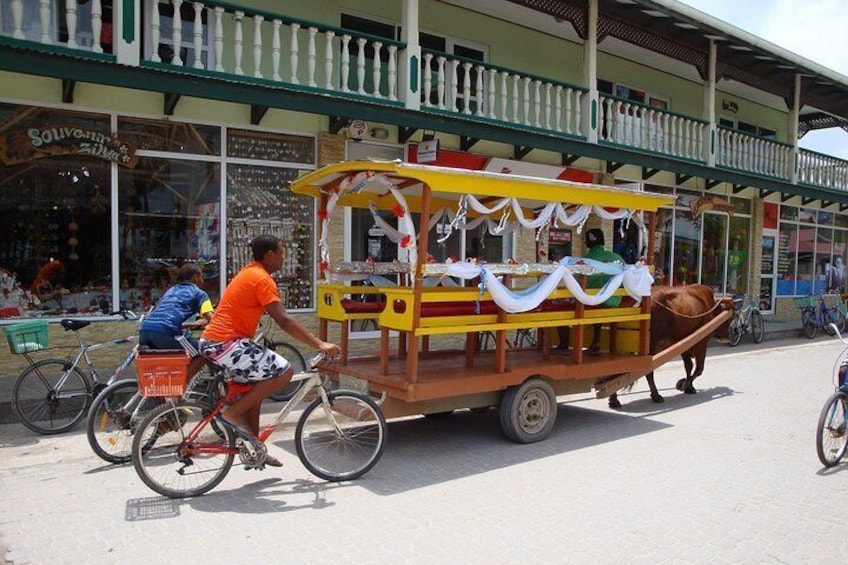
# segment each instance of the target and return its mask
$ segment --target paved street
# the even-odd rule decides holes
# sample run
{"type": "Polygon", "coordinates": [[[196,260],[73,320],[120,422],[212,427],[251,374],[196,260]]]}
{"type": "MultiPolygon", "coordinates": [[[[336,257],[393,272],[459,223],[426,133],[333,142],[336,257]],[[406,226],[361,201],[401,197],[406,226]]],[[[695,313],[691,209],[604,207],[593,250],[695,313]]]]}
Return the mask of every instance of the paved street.
{"type": "Polygon", "coordinates": [[[625,563],[844,563],[848,550],[848,462],[824,472],[815,455],[814,430],[820,406],[831,390],[830,369],[840,347],[832,340],[790,340],[712,350],[696,396],[683,395],[672,389],[683,368],[677,361],[659,371],[656,379],[667,402],[651,404],[642,380],[633,393],[620,396],[625,408],[615,412],[588,395],[562,398],[556,427],[546,442],[517,446],[502,437],[496,411],[480,414],[462,412],[442,420],[411,419],[390,424],[388,449],[378,466],[355,484],[328,484],[312,477],[297,460],[292,443],[285,438],[274,442],[270,452],[283,456],[285,468],[254,473],[236,467],[215,491],[197,499],[174,501],[158,497],[141,483],[131,466],[107,467],[90,452],[83,432],[38,438],[16,424],[0,426],[0,540],[14,564],[173,562],[187,563],[474,563],[625,563]]]}

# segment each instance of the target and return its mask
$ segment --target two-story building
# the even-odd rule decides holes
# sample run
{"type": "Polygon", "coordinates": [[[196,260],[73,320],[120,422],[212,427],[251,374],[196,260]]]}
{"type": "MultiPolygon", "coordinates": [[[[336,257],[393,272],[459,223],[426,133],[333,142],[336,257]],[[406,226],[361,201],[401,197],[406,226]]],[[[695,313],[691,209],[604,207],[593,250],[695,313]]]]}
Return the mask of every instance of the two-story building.
{"type": "MultiPolygon", "coordinates": [[[[315,305],[317,212],[312,202],[293,196],[286,185],[302,171],[351,158],[414,159],[445,165],[636,186],[677,196],[676,204],[655,215],[655,241],[642,241],[638,232],[611,229],[616,249],[634,259],[652,249],[658,282],[675,285],[702,282],[720,292],[760,294],[765,311],[794,316],[790,298],[845,287],[848,252],[848,161],[799,148],[799,139],[812,129],[848,126],[848,78],[673,0],[313,0],[224,2],[215,0],[8,0],[0,8],[0,212],[2,216],[0,317],[8,318],[108,311],[119,303],[138,310],[152,304],[183,261],[201,262],[214,297],[249,259],[248,240],[259,231],[283,236],[289,256],[278,278],[287,308],[309,312],[315,305]]],[[[507,236],[471,233],[431,246],[432,255],[525,260],[580,252],[577,234],[553,225],[542,233],[507,236]]],[[[335,224],[334,244],[347,259],[391,259],[399,253],[366,213],[335,224]]]]}

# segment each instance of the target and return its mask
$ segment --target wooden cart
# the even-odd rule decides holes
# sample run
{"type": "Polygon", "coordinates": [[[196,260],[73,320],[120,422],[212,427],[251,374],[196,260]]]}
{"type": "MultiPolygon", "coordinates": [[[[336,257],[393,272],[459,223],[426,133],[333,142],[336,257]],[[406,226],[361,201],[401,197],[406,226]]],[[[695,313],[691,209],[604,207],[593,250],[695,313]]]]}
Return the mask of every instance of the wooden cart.
{"type": "Polygon", "coordinates": [[[558,223],[582,228],[589,215],[598,215],[605,221],[622,218],[641,223],[648,242],[653,242],[652,225],[642,216],[674,201],[668,196],[615,187],[394,162],[358,161],[330,165],[295,180],[292,191],[319,199],[319,241],[321,282],[316,292],[321,339],[327,339],[330,324],[339,324],[344,353],[339,366],[341,384],[382,396],[386,416],[441,413],[460,408],[499,406],[504,434],[518,442],[541,441],[552,429],[557,413],[555,396],[593,391],[603,398],[641,377],[710,334],[729,314],[722,314],[685,341],[653,357],[649,352],[651,268],[647,265],[602,265],[570,257],[556,263],[514,263],[492,264],[428,262],[426,251],[433,231],[414,226],[432,226],[437,215],[450,230],[460,230],[484,219],[506,230],[510,220],[533,230],[558,223]],[[407,261],[345,263],[330,255],[329,234],[338,207],[370,208],[379,223],[378,211],[394,210],[400,228],[381,223],[386,235],[398,242],[407,261]],[[350,325],[355,320],[370,320],[380,331],[379,353],[369,356],[348,356],[350,325]],[[534,332],[533,347],[511,348],[506,335],[519,329],[534,332]],[[612,282],[600,290],[586,290],[587,276],[603,272],[612,282]],[[590,356],[585,349],[591,331],[602,331],[600,353],[590,356]],[[562,351],[554,347],[558,328],[567,328],[571,348],[562,351]],[[479,346],[479,335],[495,335],[493,350],[482,350],[479,346]],[[603,296],[623,296],[620,307],[604,307],[603,296]],[[465,286],[438,284],[465,279],[465,286]],[[393,275],[400,284],[387,284],[387,275],[393,275]],[[355,284],[370,279],[369,287],[355,284]]]}

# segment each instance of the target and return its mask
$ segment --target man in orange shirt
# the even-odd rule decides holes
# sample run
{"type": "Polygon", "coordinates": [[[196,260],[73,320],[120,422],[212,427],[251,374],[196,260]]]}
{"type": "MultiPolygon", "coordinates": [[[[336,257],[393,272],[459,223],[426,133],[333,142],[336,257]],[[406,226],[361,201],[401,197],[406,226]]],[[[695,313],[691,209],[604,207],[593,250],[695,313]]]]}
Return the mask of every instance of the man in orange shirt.
{"type": "MultiPolygon", "coordinates": [[[[293,373],[291,365],[286,359],[252,340],[261,317],[265,311],[274,319],[278,326],[296,339],[333,357],[341,351],[336,344],[320,340],[288,314],[281,302],[277,286],[271,275],[282,267],[285,251],[277,237],[264,234],[253,239],[251,245],[254,261],[242,269],[228,285],[211,321],[206,327],[199,341],[200,352],[214,362],[228,369],[236,382],[253,384],[251,390],[227,409],[221,423],[243,438],[255,441],[259,431],[260,406],[263,400],[288,383],[293,373]]],[[[278,467],[282,465],[275,457],[267,456],[264,464],[278,467]]]]}

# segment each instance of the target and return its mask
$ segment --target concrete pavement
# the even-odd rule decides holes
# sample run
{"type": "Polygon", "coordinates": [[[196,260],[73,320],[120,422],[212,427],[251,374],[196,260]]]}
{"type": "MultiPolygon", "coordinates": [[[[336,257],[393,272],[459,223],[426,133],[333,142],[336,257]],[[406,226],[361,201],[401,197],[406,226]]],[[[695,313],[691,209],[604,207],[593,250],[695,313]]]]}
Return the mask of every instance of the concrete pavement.
{"type": "Polygon", "coordinates": [[[683,395],[672,389],[683,368],[676,361],[656,373],[665,404],[651,404],[642,381],[634,392],[621,396],[625,408],[614,412],[588,394],[561,398],[556,427],[548,439],[533,445],[512,444],[501,435],[496,411],[479,414],[461,412],[442,420],[415,418],[391,423],[384,459],[367,475],[354,483],[332,484],[315,479],[301,466],[286,434],[272,442],[271,451],[283,459],[285,468],[251,473],[236,467],[215,491],[197,499],[174,501],[158,497],[141,483],[131,466],[106,466],[90,452],[82,431],[51,437],[34,436],[16,423],[0,427],[0,534],[15,565],[65,563],[120,563],[170,561],[189,563],[395,563],[743,563],[842,564],[848,552],[848,461],[827,472],[817,462],[813,438],[819,410],[830,389],[830,368],[841,347],[832,340],[792,340],[712,349],[698,395],[683,395]]]}

